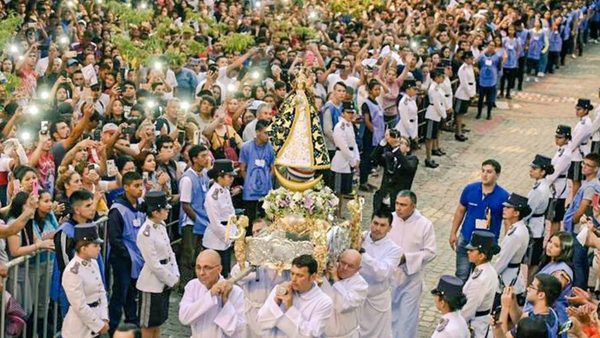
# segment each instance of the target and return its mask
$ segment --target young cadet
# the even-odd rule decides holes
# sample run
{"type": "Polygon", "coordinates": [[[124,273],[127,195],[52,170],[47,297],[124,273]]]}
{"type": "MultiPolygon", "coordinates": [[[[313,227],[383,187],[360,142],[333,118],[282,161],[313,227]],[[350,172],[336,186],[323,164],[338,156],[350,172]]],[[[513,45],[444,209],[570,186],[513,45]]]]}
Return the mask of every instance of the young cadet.
{"type": "Polygon", "coordinates": [[[554,168],[554,173],[547,175],[545,179],[551,191],[551,200],[548,209],[548,214],[547,216],[551,223],[550,232],[550,236],[560,230],[561,222],[564,216],[566,210],[565,206],[566,199],[569,194],[567,176],[571,163],[571,152],[568,146],[571,139],[571,127],[564,125],[558,125],[554,137],[557,150],[552,159],[551,163],[554,168]]]}
{"type": "Polygon", "coordinates": [[[75,225],[74,231],[75,253],[73,258],[65,268],[62,278],[62,285],[65,291],[70,306],[63,322],[61,334],[63,338],[90,338],[105,334],[109,331],[107,300],[101,273],[96,259],[99,257],[102,241],[98,236],[97,225],[93,223],[75,225]]]}
{"type": "Polygon", "coordinates": [[[425,137],[426,141],[426,157],[425,166],[429,168],[437,168],[439,165],[431,159],[431,155],[440,156],[446,155],[439,146],[438,134],[441,120],[447,118],[447,106],[446,108],[444,93],[441,86],[445,78],[445,74],[443,69],[436,69],[431,75],[434,81],[431,85],[428,91],[429,103],[425,116],[426,122],[426,133],[425,137]]]}
{"type": "Polygon", "coordinates": [[[525,285],[522,278],[519,277],[521,271],[520,266],[527,251],[530,238],[529,230],[523,219],[531,214],[531,209],[528,205],[528,199],[513,192],[509,197],[507,201],[503,203],[503,219],[509,230],[502,240],[500,252],[494,265],[494,269],[500,277],[500,288],[497,290],[499,295],[505,286],[509,286],[513,287],[517,296],[522,297],[525,290],[525,285]]]}
{"type": "MultiPolygon", "coordinates": [[[[333,138],[336,150],[331,162],[331,170],[334,176],[334,190],[341,198],[350,195],[352,191],[353,172],[358,169],[360,161],[360,156],[355,136],[353,123],[355,110],[353,102],[344,100],[342,114],[340,120],[335,126],[333,132],[333,138]]],[[[342,203],[341,202],[337,213],[341,212],[342,203]]]]}
{"type": "Polygon", "coordinates": [[[483,54],[482,52],[477,60],[479,67],[479,89],[478,112],[475,119],[480,119],[482,115],[484,97],[486,99],[487,105],[487,119],[490,120],[492,109],[495,103],[496,97],[496,87],[498,80],[498,73],[503,62],[506,58],[506,52],[504,52],[503,56],[498,55],[495,50],[495,43],[492,39],[488,44],[483,54]]]}
{"type": "Polygon", "coordinates": [[[214,182],[207,194],[204,206],[208,215],[209,223],[204,236],[202,244],[206,248],[212,249],[218,252],[221,257],[222,269],[222,273],[224,277],[228,277],[231,267],[231,254],[232,250],[231,245],[232,241],[230,238],[237,233],[237,228],[231,225],[229,235],[226,235],[226,228],[230,217],[235,215],[235,211],[229,189],[233,181],[236,174],[231,160],[224,159],[220,159],[215,161],[213,168],[208,171],[208,175],[214,182]]]}
{"type": "Polygon", "coordinates": [[[436,308],[443,314],[431,338],[466,338],[470,337],[470,332],[467,323],[460,313],[460,311],[467,301],[466,297],[463,292],[463,281],[459,278],[454,276],[444,275],[439,279],[437,287],[430,292],[434,297],[436,308]]]}
{"type": "Polygon", "coordinates": [[[545,177],[554,172],[554,168],[551,163],[551,159],[542,155],[537,154],[530,166],[530,177],[536,181],[528,194],[528,204],[531,209],[531,215],[525,218],[531,235],[527,257],[528,273],[529,276],[528,281],[530,281],[540,261],[543,251],[543,241],[545,233],[545,228],[546,212],[548,208],[551,197],[551,192],[545,177]]]}
{"type": "MultiPolygon", "coordinates": [[[[72,211],[69,219],[63,223],[54,236],[55,250],[57,254],[55,256],[54,268],[52,274],[52,288],[51,293],[53,299],[58,300],[62,318],[64,318],[69,307],[69,303],[61,285],[62,276],[66,266],[75,255],[75,239],[74,241],[75,226],[79,224],[86,224],[93,221],[96,212],[93,200],[94,196],[86,190],[80,190],[73,192],[69,199],[71,205],[72,211]]],[[[104,260],[99,255],[97,262],[101,272],[102,279],[104,280],[104,271],[105,273],[104,260]]]]}
{"type": "Polygon", "coordinates": [[[193,145],[188,151],[188,155],[192,166],[186,170],[179,182],[180,202],[179,224],[182,238],[182,244],[180,261],[181,281],[180,288],[183,288],[188,281],[195,277],[194,267],[195,258],[201,249],[203,237],[209,222],[207,213],[204,207],[205,202],[209,188],[209,179],[207,175],[207,171],[210,166],[210,155],[207,147],[203,145],[193,145]]]}
{"type": "Polygon", "coordinates": [[[136,242],[137,236],[146,217],[144,212],[140,210],[141,198],[143,191],[143,178],[138,172],[129,172],[123,175],[122,182],[125,192],[113,204],[109,212],[107,225],[110,249],[109,260],[113,273],[113,283],[109,309],[111,334],[121,322],[123,310],[125,310],[125,322],[139,325],[137,314],[137,296],[136,281],[144,263],[143,258],[136,242]]]}
{"type": "Polygon", "coordinates": [[[172,249],[165,222],[168,218],[171,207],[168,203],[166,194],[161,191],[153,191],[146,194],[145,198],[146,220],[137,236],[137,243],[145,263],[140,273],[136,286],[140,292],[139,311],[140,324],[143,338],[160,338],[160,327],[168,318],[170,290],[179,282],[179,273],[175,255],[172,249]]]}
{"type": "Polygon", "coordinates": [[[475,76],[473,66],[474,59],[472,51],[466,51],[463,55],[463,63],[458,71],[459,85],[455,93],[455,109],[454,107],[456,129],[455,134],[455,139],[458,141],[463,142],[468,139],[463,133],[462,127],[463,117],[467,112],[472,97],[476,96],[476,87],[475,76]]]}
{"type": "Polygon", "coordinates": [[[418,88],[416,80],[408,79],[403,82],[403,90],[405,94],[400,100],[398,104],[398,110],[400,119],[394,128],[399,131],[400,135],[410,140],[412,144],[418,144],[418,108],[416,102],[417,88],[418,88]]]}
{"type": "Polygon", "coordinates": [[[467,246],[469,261],[476,266],[464,286],[463,291],[467,298],[467,302],[461,311],[461,314],[467,322],[473,332],[473,338],[484,338],[487,333],[491,318],[489,316],[492,310],[495,295],[499,285],[497,273],[490,262],[493,256],[499,252],[500,248],[495,242],[495,237],[493,233],[485,230],[475,230],[472,234],[471,241],[467,246]]]}
{"type": "Polygon", "coordinates": [[[583,180],[582,169],[583,158],[591,151],[590,138],[593,134],[591,118],[589,116],[589,112],[593,107],[588,99],[578,99],[575,109],[576,109],[576,115],[580,120],[573,129],[571,142],[569,144],[569,148],[571,152],[571,167],[569,168],[568,177],[572,182],[572,189],[571,193],[573,197],[581,185],[581,181],[583,180]]]}

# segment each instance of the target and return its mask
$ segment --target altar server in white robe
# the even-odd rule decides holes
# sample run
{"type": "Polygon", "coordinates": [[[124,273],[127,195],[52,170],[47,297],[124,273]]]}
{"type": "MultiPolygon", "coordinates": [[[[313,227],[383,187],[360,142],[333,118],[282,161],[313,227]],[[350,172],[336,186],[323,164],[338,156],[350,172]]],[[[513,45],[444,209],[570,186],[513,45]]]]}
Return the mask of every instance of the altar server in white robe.
{"type": "MultiPolygon", "coordinates": [[[[257,315],[259,310],[264,304],[272,289],[278,284],[288,279],[289,275],[285,270],[281,275],[275,270],[260,266],[253,269],[255,270],[236,283],[244,290],[245,300],[245,312],[247,327],[245,336],[249,338],[260,338],[261,336],[257,321],[257,315]]],[[[260,232],[265,224],[265,221],[254,221],[252,229],[252,235],[255,236],[260,232]]],[[[242,270],[238,262],[232,269],[231,274],[233,276],[239,275],[242,270]]],[[[250,267],[247,261],[245,267],[250,267]]]]}
{"type": "Polygon", "coordinates": [[[265,303],[258,312],[257,322],[261,330],[261,337],[322,337],[324,332],[326,322],[333,312],[332,300],[316,285],[318,265],[316,260],[310,255],[302,255],[297,257],[292,261],[291,276],[291,281],[277,285],[271,292],[265,303]]]}
{"type": "Polygon", "coordinates": [[[358,272],[361,265],[361,256],[359,252],[352,249],[348,249],[339,256],[337,263],[330,266],[327,273],[327,278],[323,283],[321,287],[326,294],[333,300],[333,314],[327,322],[325,329],[325,337],[346,338],[359,338],[359,324],[360,310],[366,298],[367,294],[368,284],[358,272]]]}
{"type": "Polygon", "coordinates": [[[416,208],[417,198],[414,192],[407,190],[398,192],[395,203],[395,212],[393,216],[392,227],[388,236],[394,243],[401,247],[403,253],[392,283],[392,331],[395,338],[407,338],[418,337],[417,328],[419,320],[419,312],[414,310],[419,308],[422,292],[425,266],[436,257],[436,249],[434,228],[432,222],[422,215],[416,208]]]}
{"type": "Polygon", "coordinates": [[[360,324],[360,337],[387,338],[392,337],[391,312],[391,286],[395,269],[399,264],[402,254],[401,249],[387,236],[391,228],[392,217],[389,211],[381,210],[373,215],[369,231],[364,238],[362,245],[362,262],[360,272],[361,276],[368,282],[367,298],[361,309],[360,324]]]}
{"type": "Polygon", "coordinates": [[[186,286],[179,308],[179,320],[184,325],[190,325],[193,338],[209,337],[213,338],[228,337],[243,337],[246,326],[246,322],[244,314],[244,297],[242,289],[227,281],[220,275],[222,268],[220,257],[218,253],[211,249],[206,249],[199,254],[196,260],[195,272],[198,278],[190,281],[186,286]]]}

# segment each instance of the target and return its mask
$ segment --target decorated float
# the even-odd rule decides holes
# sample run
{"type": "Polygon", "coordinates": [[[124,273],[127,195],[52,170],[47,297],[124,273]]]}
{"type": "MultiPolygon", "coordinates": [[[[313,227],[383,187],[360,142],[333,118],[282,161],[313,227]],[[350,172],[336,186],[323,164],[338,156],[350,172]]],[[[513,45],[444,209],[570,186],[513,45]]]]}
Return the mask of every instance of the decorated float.
{"type": "Polygon", "coordinates": [[[322,176],[316,171],[330,168],[330,161],[324,141],[318,112],[313,101],[312,94],[307,88],[313,88],[302,68],[295,73],[294,89],[283,102],[281,111],[275,118],[269,129],[270,139],[276,154],[275,175],[281,187],[272,191],[264,198],[263,207],[270,224],[255,237],[245,237],[248,220],[247,216],[231,217],[228,227],[234,226],[238,229],[234,242],[234,251],[237,262],[249,262],[250,266],[243,266],[241,275],[232,279],[237,280],[252,271],[253,267],[264,266],[280,271],[291,269],[292,259],[303,254],[312,254],[319,264],[319,273],[325,271],[328,263],[336,261],[338,256],[345,250],[349,248],[359,249],[360,243],[363,199],[357,196],[346,205],[351,215],[349,220],[338,219],[334,217],[339,201],[336,195],[322,183],[322,176]]]}

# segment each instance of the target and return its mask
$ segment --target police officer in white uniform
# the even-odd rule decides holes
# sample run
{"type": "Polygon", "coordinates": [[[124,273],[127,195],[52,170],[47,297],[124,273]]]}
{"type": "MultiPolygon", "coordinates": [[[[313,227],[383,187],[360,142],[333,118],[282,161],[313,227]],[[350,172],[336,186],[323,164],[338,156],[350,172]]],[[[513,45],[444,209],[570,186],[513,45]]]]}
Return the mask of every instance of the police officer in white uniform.
{"type": "Polygon", "coordinates": [[[574,196],[581,185],[581,181],[584,180],[581,170],[583,158],[591,151],[591,142],[590,138],[593,132],[592,127],[592,122],[589,116],[589,110],[593,109],[593,107],[588,99],[579,99],[576,105],[576,114],[580,119],[573,130],[571,143],[570,141],[569,146],[572,153],[571,164],[568,174],[568,178],[572,180],[572,195],[574,196]]]}
{"type": "Polygon", "coordinates": [[[108,303],[106,293],[97,260],[103,241],[99,238],[96,223],[76,225],[74,232],[74,237],[76,244],[76,254],[63,271],[62,284],[70,306],[63,322],[61,334],[65,338],[90,338],[107,333],[109,329],[108,320],[108,303]]]}
{"type": "Polygon", "coordinates": [[[140,291],[139,312],[140,323],[143,337],[160,337],[160,327],[168,318],[170,290],[179,282],[179,272],[175,255],[172,249],[165,222],[168,218],[171,207],[168,203],[166,193],[158,191],[153,191],[146,194],[145,199],[146,212],[147,216],[146,220],[137,236],[136,242],[145,261],[136,284],[136,288],[140,291]]]}
{"type": "Polygon", "coordinates": [[[398,103],[398,110],[400,119],[394,128],[399,131],[401,136],[410,139],[412,144],[417,144],[418,138],[418,108],[416,103],[417,87],[416,80],[410,79],[404,81],[403,85],[405,94],[398,103]]]}
{"type": "Polygon", "coordinates": [[[231,225],[228,236],[226,233],[227,225],[230,217],[235,215],[235,211],[229,189],[233,181],[236,174],[231,160],[223,159],[217,159],[212,167],[208,172],[208,176],[215,181],[208,191],[204,206],[208,215],[209,223],[204,235],[202,245],[206,248],[212,249],[218,252],[221,258],[223,268],[222,273],[223,277],[228,277],[231,267],[231,237],[237,233],[237,228],[231,225]]]}
{"type": "Polygon", "coordinates": [[[462,142],[468,139],[462,132],[462,116],[467,113],[471,100],[476,94],[476,85],[475,76],[473,68],[474,57],[472,51],[466,51],[463,55],[463,63],[458,71],[459,86],[456,90],[455,95],[456,100],[454,109],[456,126],[455,135],[455,139],[462,142]]]}
{"type": "Polygon", "coordinates": [[[571,152],[568,144],[571,139],[571,126],[559,125],[555,133],[555,143],[558,148],[551,162],[554,169],[553,174],[547,174],[545,179],[550,189],[552,198],[548,207],[548,211],[547,218],[551,221],[550,235],[559,231],[561,223],[565,213],[565,201],[569,194],[567,175],[571,162],[571,152]]]}
{"type": "Polygon", "coordinates": [[[453,75],[452,65],[451,60],[447,59],[443,59],[440,66],[443,67],[444,72],[445,76],[444,81],[440,86],[443,92],[444,96],[445,108],[446,106],[447,119],[444,123],[448,125],[452,116],[453,110],[453,102],[454,98],[453,93],[451,80],[450,79],[453,75]]]}
{"type": "Polygon", "coordinates": [[[346,195],[352,193],[352,179],[353,171],[358,168],[360,160],[360,156],[356,142],[353,123],[355,110],[353,102],[346,100],[343,104],[342,116],[334,128],[333,133],[333,138],[336,149],[335,154],[331,162],[331,170],[334,174],[334,189],[337,194],[346,195]]]}
{"type": "Polygon", "coordinates": [[[487,334],[491,318],[490,317],[495,295],[499,285],[498,278],[498,274],[490,262],[492,257],[500,251],[500,247],[495,242],[495,237],[493,233],[485,230],[475,230],[472,234],[471,241],[466,247],[468,251],[469,261],[476,266],[464,286],[463,291],[467,298],[467,302],[461,311],[461,314],[468,324],[473,332],[473,338],[484,338],[487,334]]]}
{"type": "Polygon", "coordinates": [[[463,292],[463,281],[458,277],[447,275],[442,275],[439,280],[437,287],[431,291],[436,307],[442,314],[442,315],[431,338],[466,338],[470,337],[470,332],[467,323],[459,312],[466,303],[466,297],[463,292]]]}
{"type": "MultiPolygon", "coordinates": [[[[500,295],[505,287],[509,285],[513,287],[518,298],[521,298],[521,304],[524,304],[524,299],[525,285],[522,278],[518,277],[521,271],[521,264],[527,251],[530,238],[529,231],[523,219],[527,216],[531,214],[531,209],[528,205],[528,199],[513,192],[509,197],[507,201],[503,203],[503,218],[505,223],[509,225],[508,231],[501,243],[501,249],[494,266],[494,268],[500,277],[500,284],[496,294],[500,295]]],[[[495,302],[500,302],[498,298],[495,302]]]]}
{"type": "Polygon", "coordinates": [[[527,281],[531,281],[532,275],[535,271],[534,267],[538,266],[543,252],[543,241],[545,233],[545,226],[546,214],[552,194],[545,178],[548,174],[554,174],[554,169],[551,163],[551,159],[545,156],[537,154],[530,166],[530,177],[536,181],[528,194],[528,204],[531,209],[531,214],[525,220],[529,228],[531,236],[526,262],[528,266],[529,277],[527,281]]]}

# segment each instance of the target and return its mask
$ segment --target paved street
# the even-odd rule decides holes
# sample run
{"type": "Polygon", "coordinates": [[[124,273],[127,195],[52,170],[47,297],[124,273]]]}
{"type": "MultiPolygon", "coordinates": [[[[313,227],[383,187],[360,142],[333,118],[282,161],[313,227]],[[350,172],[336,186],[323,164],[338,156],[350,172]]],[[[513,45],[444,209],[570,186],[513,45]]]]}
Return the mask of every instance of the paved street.
{"type": "MultiPolygon", "coordinates": [[[[460,193],[465,184],[478,179],[481,161],[492,157],[503,165],[499,183],[508,190],[526,195],[532,184],[528,174],[529,164],[537,152],[552,157],[554,153],[553,137],[556,126],[560,123],[573,125],[577,122],[574,113],[574,106],[578,97],[590,97],[597,107],[600,67],[600,46],[588,46],[584,57],[573,60],[569,58],[567,66],[549,78],[541,78],[538,83],[527,83],[523,92],[515,93],[513,101],[500,101],[496,110],[491,121],[474,119],[476,108],[471,107],[467,116],[467,128],[471,129],[468,142],[463,143],[455,142],[452,133],[442,133],[441,146],[449,155],[435,159],[441,166],[434,170],[424,168],[424,148],[418,152],[421,163],[414,184],[414,189],[418,196],[418,209],[435,224],[437,248],[437,258],[428,266],[422,303],[420,310],[419,337],[429,337],[435,328],[438,318],[429,290],[433,288],[441,274],[454,274],[454,254],[447,242],[452,218],[460,193]]],[[[184,327],[177,321],[178,299],[172,296],[169,321],[163,326],[163,335],[177,337],[190,336],[189,328],[184,327]]],[[[364,213],[370,215],[370,207],[364,213]]],[[[367,195],[369,207],[371,202],[367,195]]]]}

